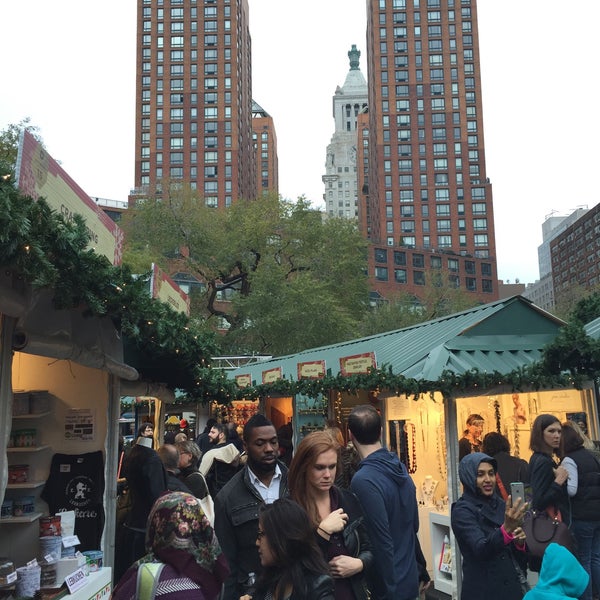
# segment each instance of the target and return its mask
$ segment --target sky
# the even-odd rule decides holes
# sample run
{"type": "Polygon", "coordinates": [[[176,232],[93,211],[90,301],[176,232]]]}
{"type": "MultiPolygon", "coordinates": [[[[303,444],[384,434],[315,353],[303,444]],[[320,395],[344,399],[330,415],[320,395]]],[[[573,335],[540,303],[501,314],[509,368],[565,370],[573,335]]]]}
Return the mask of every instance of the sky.
{"type": "MultiPolygon", "coordinates": [[[[597,24],[600,20],[600,3],[596,0],[501,0],[478,0],[478,10],[487,173],[493,186],[498,270],[500,280],[527,283],[539,279],[537,248],[542,241],[541,226],[547,215],[567,215],[579,206],[593,207],[600,200],[595,186],[599,163],[600,119],[596,116],[598,67],[597,24]]],[[[78,0],[22,0],[3,4],[3,31],[0,40],[1,87],[0,98],[0,130],[27,117],[39,128],[47,150],[90,196],[125,201],[134,183],[135,65],[136,2],[132,0],[103,0],[100,10],[92,10],[89,3],[78,0]]],[[[347,53],[353,43],[361,50],[361,69],[366,77],[366,0],[249,0],[253,58],[253,97],[274,119],[278,142],[280,195],[291,200],[304,194],[317,208],[322,206],[326,148],[333,134],[332,97],[338,85],[342,86],[349,68],[347,53]]]]}

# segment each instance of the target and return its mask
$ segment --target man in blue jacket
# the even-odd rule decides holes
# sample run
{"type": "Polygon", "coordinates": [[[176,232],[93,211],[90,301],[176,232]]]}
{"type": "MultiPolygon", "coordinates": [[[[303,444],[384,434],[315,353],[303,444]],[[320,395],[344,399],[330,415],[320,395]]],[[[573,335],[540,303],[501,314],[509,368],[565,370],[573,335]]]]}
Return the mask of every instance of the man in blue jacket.
{"type": "Polygon", "coordinates": [[[351,482],[351,489],[356,495],[362,505],[374,556],[374,572],[371,588],[373,600],[415,600],[419,595],[419,572],[416,558],[418,522],[418,510],[415,485],[397,456],[383,447],[381,442],[382,428],[381,417],[373,406],[363,405],[354,408],[348,418],[348,425],[351,439],[361,459],[359,467],[351,482]]]}

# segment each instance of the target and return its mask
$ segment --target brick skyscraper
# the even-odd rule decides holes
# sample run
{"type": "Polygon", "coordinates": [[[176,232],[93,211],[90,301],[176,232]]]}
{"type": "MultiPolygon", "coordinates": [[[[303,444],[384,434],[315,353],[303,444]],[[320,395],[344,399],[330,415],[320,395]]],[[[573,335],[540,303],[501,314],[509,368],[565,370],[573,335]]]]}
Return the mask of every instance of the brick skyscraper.
{"type": "Polygon", "coordinates": [[[224,207],[241,198],[252,201],[257,195],[255,152],[252,137],[251,43],[249,31],[248,0],[138,0],[136,106],[135,175],[135,197],[154,193],[157,187],[185,182],[198,191],[208,206],[224,207]]]}
{"type": "Polygon", "coordinates": [[[497,272],[491,183],[486,173],[479,57],[476,0],[368,0],[367,5],[367,39],[369,106],[368,155],[368,184],[362,188],[367,194],[360,205],[365,207],[361,226],[372,243],[369,271],[373,286],[384,296],[402,292],[419,293],[431,273],[448,272],[452,285],[468,290],[484,302],[497,298],[497,272]]]}

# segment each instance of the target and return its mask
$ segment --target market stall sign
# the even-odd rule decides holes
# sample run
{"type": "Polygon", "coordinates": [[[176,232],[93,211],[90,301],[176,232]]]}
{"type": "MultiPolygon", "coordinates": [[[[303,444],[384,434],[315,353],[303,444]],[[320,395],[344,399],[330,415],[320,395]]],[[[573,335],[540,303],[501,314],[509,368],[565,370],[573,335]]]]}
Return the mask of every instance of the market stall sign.
{"type": "Polygon", "coordinates": [[[376,369],[376,361],[374,352],[365,353],[344,357],[340,357],[340,369],[342,376],[346,376],[358,374],[368,374],[371,370],[376,369]]]}
{"type": "Polygon", "coordinates": [[[282,379],[282,370],[281,366],[276,368],[270,369],[262,372],[262,383],[264,384],[273,383],[279,379],[282,379]]]}
{"type": "Polygon", "coordinates": [[[326,371],[325,364],[325,360],[319,360],[315,361],[302,362],[297,364],[297,374],[298,380],[303,379],[320,379],[324,377],[326,371]]]}
{"type": "Polygon", "coordinates": [[[184,314],[189,317],[190,313],[190,298],[167,274],[154,263],[152,263],[152,271],[150,285],[152,298],[157,299],[167,304],[176,311],[184,314]]]}
{"type": "Polygon", "coordinates": [[[63,216],[66,221],[71,221],[76,213],[84,218],[90,238],[88,247],[97,253],[106,256],[113,265],[121,265],[123,238],[123,232],[90,197],[48,153],[39,141],[25,129],[22,133],[19,146],[16,169],[18,187],[22,193],[36,199],[43,197],[51,208],[63,216]]]}
{"type": "Polygon", "coordinates": [[[252,383],[252,379],[250,374],[244,374],[240,375],[236,375],[235,379],[237,384],[238,388],[242,388],[249,387],[252,383]]]}

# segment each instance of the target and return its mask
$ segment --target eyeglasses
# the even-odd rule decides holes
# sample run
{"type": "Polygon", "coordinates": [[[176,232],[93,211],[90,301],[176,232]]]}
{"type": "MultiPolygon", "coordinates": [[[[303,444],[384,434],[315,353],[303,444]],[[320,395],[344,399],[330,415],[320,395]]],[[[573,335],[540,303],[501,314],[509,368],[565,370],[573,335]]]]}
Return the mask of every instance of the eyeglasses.
{"type": "Polygon", "coordinates": [[[266,535],[264,531],[259,529],[257,532],[257,539],[259,540],[266,535]]]}

